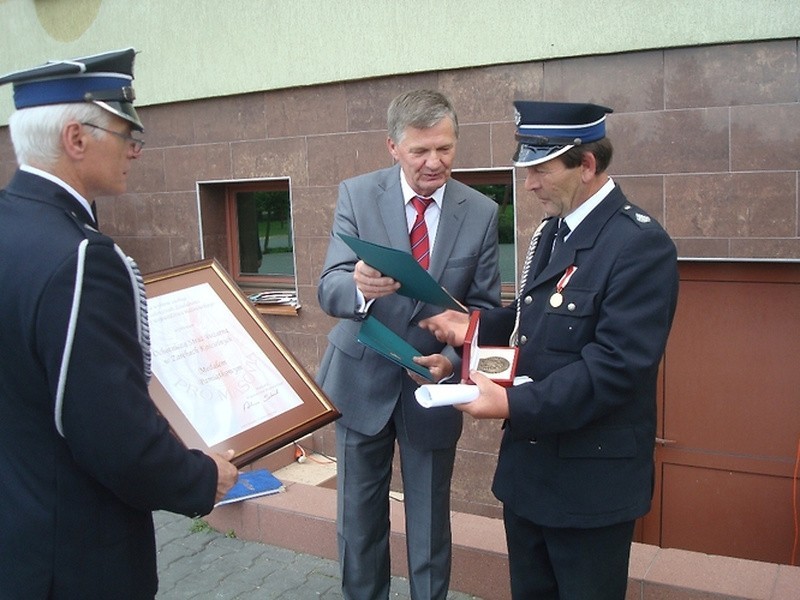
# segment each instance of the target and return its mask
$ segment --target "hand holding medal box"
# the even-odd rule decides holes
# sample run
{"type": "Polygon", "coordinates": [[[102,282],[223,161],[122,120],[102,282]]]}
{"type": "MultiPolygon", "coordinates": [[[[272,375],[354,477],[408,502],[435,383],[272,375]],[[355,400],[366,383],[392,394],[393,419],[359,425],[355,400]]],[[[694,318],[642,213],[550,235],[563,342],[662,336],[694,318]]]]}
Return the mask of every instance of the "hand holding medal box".
{"type": "Polygon", "coordinates": [[[478,371],[496,383],[505,386],[509,386],[513,384],[516,368],[518,351],[518,347],[490,346],[478,346],[480,311],[475,311],[471,313],[463,346],[462,379],[465,383],[473,383],[469,376],[471,371],[478,371]]]}

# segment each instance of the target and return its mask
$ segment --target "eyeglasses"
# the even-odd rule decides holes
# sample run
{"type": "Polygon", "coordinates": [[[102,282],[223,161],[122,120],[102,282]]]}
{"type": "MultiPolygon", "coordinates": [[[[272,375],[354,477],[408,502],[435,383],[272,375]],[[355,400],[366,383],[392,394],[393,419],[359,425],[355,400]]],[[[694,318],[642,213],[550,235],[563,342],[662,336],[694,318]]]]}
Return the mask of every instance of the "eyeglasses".
{"type": "Polygon", "coordinates": [[[144,140],[124,134],[102,127],[101,127],[89,122],[81,122],[82,125],[87,126],[104,131],[117,137],[129,144],[135,154],[138,155],[141,151],[145,143],[144,140]]]}

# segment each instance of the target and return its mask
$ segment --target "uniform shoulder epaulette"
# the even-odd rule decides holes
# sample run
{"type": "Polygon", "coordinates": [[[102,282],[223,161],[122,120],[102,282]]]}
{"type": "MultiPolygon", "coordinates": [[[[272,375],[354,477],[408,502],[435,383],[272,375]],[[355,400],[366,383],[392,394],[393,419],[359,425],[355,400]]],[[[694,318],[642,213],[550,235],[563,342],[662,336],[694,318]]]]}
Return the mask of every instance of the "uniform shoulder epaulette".
{"type": "Polygon", "coordinates": [[[646,228],[656,226],[658,226],[657,222],[643,210],[637,206],[626,202],[623,206],[620,212],[629,218],[641,228],[646,228]]]}

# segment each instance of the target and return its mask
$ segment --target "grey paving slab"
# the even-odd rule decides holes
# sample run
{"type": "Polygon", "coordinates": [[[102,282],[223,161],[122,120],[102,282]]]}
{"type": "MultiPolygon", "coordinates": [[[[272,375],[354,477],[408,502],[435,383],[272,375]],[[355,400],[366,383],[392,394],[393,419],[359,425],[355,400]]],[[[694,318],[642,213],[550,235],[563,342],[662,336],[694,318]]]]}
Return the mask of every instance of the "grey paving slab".
{"type": "MultiPolygon", "coordinates": [[[[156,600],[342,600],[337,562],[277,547],[230,537],[204,526],[204,522],[165,512],[156,512],[153,517],[155,522],[160,586],[156,600]]],[[[394,577],[391,584],[390,600],[410,600],[407,579],[394,577]]],[[[480,598],[459,592],[449,592],[447,600],[480,600],[480,598]]]]}

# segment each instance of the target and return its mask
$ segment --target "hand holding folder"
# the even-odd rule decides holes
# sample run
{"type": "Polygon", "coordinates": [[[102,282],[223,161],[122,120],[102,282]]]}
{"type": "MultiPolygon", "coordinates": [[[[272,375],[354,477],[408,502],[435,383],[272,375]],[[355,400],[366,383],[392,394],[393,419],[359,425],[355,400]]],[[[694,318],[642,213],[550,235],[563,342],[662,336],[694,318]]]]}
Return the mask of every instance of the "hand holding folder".
{"type": "Polygon", "coordinates": [[[413,356],[421,356],[421,353],[373,316],[368,316],[362,323],[357,337],[358,341],[395,363],[412,371],[433,382],[433,376],[428,368],[413,362],[413,356]]]}
{"type": "Polygon", "coordinates": [[[427,303],[465,313],[469,311],[459,301],[454,298],[424,269],[417,262],[410,253],[365,241],[355,237],[344,234],[338,235],[356,254],[362,260],[385,275],[398,281],[401,285],[396,293],[427,303]]]}

